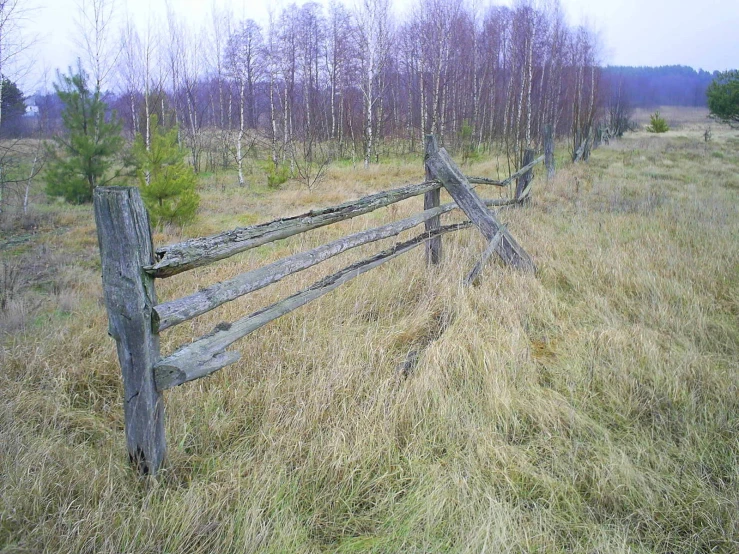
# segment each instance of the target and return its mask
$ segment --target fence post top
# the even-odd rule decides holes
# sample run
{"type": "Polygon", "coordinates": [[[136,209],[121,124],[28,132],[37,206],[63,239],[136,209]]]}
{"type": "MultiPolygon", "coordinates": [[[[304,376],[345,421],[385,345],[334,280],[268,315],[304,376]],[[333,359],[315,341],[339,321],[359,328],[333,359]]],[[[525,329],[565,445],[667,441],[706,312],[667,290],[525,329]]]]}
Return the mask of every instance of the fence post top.
{"type": "Polygon", "coordinates": [[[127,186],[116,185],[112,186],[98,186],[94,188],[93,195],[99,195],[105,193],[113,193],[118,192],[122,193],[132,191],[139,191],[139,188],[135,186],[127,186]]]}

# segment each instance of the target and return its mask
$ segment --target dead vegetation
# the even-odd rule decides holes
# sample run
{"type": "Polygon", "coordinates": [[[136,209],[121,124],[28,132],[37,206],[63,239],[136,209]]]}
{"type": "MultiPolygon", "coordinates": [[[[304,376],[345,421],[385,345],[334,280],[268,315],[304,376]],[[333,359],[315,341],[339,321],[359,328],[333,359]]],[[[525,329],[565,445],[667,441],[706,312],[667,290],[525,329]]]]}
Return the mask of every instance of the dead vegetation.
{"type": "MultiPolygon", "coordinates": [[[[127,461],[123,431],[122,394],[114,342],[107,337],[91,208],[55,208],[57,233],[46,233],[16,251],[2,250],[3,261],[27,280],[12,279],[10,303],[29,302],[23,324],[4,328],[0,356],[0,544],[9,552],[62,551],[85,552],[522,552],[731,552],[739,549],[739,421],[739,223],[736,132],[717,129],[706,143],[699,124],[686,124],[658,138],[639,132],[594,151],[588,164],[561,167],[551,182],[537,175],[531,204],[500,214],[538,264],[537,276],[522,275],[491,262],[476,288],[461,285],[485,246],[474,229],[444,238],[446,256],[438,270],[426,270],[422,252],[396,260],[238,342],[243,361],[208,378],[165,393],[169,458],[160,479],[139,482],[127,461]],[[49,261],[44,271],[34,270],[44,244],[49,261]]],[[[318,207],[421,179],[421,160],[376,165],[366,171],[331,165],[322,184],[311,192],[296,184],[279,189],[227,187],[203,182],[201,218],[183,231],[168,229],[154,236],[158,245],[318,207]]],[[[270,245],[157,284],[162,301],[339,236],[416,212],[420,198],[398,205],[395,213],[379,212],[270,245]]],[[[349,263],[344,257],[324,263],[164,333],[161,343],[165,355],[184,341],[294,292],[349,263]]],[[[495,159],[470,167],[470,174],[495,176],[495,159]]],[[[360,247],[352,259],[367,257],[385,246],[360,247]]]]}

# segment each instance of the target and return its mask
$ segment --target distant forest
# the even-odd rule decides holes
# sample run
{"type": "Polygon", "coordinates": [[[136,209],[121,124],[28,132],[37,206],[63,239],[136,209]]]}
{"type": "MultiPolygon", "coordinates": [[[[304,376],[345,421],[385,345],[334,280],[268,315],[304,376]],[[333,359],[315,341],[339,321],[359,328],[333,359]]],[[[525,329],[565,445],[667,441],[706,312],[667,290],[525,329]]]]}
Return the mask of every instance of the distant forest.
{"type": "Polygon", "coordinates": [[[706,106],[706,90],[716,74],[705,71],[701,69],[697,71],[691,67],[677,65],[673,66],[649,67],[609,66],[602,69],[603,88],[625,99],[631,107],[680,106],[706,106]]]}

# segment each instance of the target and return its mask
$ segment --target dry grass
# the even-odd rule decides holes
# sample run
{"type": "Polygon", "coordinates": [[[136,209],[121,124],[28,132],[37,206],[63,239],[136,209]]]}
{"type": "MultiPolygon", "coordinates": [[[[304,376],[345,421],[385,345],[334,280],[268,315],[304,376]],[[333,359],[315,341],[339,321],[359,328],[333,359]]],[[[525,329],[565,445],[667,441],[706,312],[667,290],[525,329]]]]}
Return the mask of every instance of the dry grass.
{"type": "MultiPolygon", "coordinates": [[[[561,168],[552,183],[536,177],[533,205],[501,215],[540,266],[537,277],[524,276],[491,263],[477,288],[463,288],[462,279],[485,246],[473,229],[444,239],[445,259],[439,270],[426,270],[421,250],[394,261],[240,341],[244,361],[217,374],[166,393],[169,463],[158,480],[139,481],[126,463],[119,374],[113,341],[106,336],[91,212],[82,209],[61,215],[69,231],[52,238],[64,282],[33,322],[7,335],[0,354],[0,548],[4,552],[731,552],[739,550],[739,394],[739,224],[739,135],[721,131],[706,145],[697,128],[682,135],[637,133],[596,151],[588,165],[561,168]],[[411,352],[415,363],[406,378],[398,372],[411,352]]],[[[333,203],[398,184],[420,181],[420,164],[384,164],[367,172],[333,167],[325,184],[312,193],[292,187],[277,191],[204,185],[202,218],[183,233],[196,235],[333,203]]],[[[170,298],[341,234],[405,215],[420,207],[417,199],[395,208],[258,249],[212,267],[160,282],[160,298],[170,298]]],[[[163,351],[287,294],[381,247],[376,245],[317,267],[164,334],[163,351]]],[[[157,235],[157,243],[179,239],[179,231],[157,235]]],[[[492,162],[470,170],[470,174],[490,174],[492,162]]]]}

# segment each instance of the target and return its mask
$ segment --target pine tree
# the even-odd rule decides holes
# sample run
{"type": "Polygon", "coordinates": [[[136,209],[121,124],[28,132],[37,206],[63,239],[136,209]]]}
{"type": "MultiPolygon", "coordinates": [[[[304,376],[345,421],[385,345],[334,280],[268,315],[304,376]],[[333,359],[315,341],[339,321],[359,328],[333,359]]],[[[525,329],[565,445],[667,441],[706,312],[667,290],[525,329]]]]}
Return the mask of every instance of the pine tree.
{"type": "Polygon", "coordinates": [[[48,147],[49,160],[45,177],[47,194],[54,196],[62,196],[68,201],[76,203],[91,202],[94,187],[107,184],[122,174],[121,168],[113,172],[115,158],[122,148],[121,124],[114,113],[106,118],[107,107],[98,88],[93,91],[88,87],[87,76],[80,67],[77,73],[70,76],[59,74],[60,83],[54,85],[58,96],[65,106],[61,116],[66,131],[63,135],[54,137],[56,148],[48,147]]]}
{"type": "Polygon", "coordinates": [[[192,169],[183,162],[184,153],[177,144],[177,127],[165,132],[159,128],[157,116],[153,114],[150,119],[150,144],[148,150],[142,135],[136,137],[134,145],[134,155],[137,165],[137,174],[143,200],[155,225],[161,225],[165,223],[173,223],[181,225],[193,220],[201,199],[195,190],[196,177],[192,169]]]}
{"type": "Polygon", "coordinates": [[[656,112],[650,116],[650,125],[646,127],[647,132],[654,133],[663,133],[668,131],[669,127],[665,119],[661,117],[659,111],[656,112]]]}
{"type": "Polygon", "coordinates": [[[739,70],[733,70],[719,73],[709,86],[706,92],[707,96],[707,102],[711,117],[715,118],[734,127],[739,126],[739,70]]]}
{"type": "Polygon", "coordinates": [[[21,126],[22,118],[25,113],[25,99],[17,84],[6,78],[0,79],[0,92],[1,102],[0,111],[0,135],[3,138],[14,137],[18,136],[21,130],[21,126]]]}

